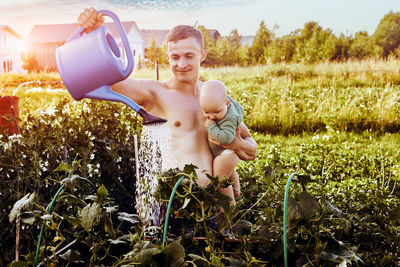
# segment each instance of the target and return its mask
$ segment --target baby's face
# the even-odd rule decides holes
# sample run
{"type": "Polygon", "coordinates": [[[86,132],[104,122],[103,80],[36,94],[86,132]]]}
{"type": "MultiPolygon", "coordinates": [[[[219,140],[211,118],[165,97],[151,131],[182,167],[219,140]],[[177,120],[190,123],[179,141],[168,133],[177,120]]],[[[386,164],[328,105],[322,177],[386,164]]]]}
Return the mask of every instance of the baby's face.
{"type": "Polygon", "coordinates": [[[204,117],[211,120],[218,121],[224,118],[227,112],[229,101],[226,99],[216,99],[211,96],[206,98],[209,101],[201,101],[201,105],[204,117]]]}

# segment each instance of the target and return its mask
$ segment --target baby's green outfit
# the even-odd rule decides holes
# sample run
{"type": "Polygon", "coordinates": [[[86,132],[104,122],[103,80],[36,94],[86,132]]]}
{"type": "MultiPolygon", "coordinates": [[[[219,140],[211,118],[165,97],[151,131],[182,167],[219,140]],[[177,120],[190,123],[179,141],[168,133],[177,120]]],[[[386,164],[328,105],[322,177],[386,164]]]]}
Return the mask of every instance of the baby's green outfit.
{"type": "MultiPolygon", "coordinates": [[[[224,118],[212,124],[207,127],[207,132],[217,141],[222,144],[230,144],[233,140],[236,133],[236,129],[238,125],[243,121],[244,111],[242,107],[239,103],[228,96],[230,103],[228,107],[227,113],[224,118]]],[[[221,147],[216,145],[210,141],[208,141],[211,151],[214,157],[220,155],[225,149],[221,147]]]]}

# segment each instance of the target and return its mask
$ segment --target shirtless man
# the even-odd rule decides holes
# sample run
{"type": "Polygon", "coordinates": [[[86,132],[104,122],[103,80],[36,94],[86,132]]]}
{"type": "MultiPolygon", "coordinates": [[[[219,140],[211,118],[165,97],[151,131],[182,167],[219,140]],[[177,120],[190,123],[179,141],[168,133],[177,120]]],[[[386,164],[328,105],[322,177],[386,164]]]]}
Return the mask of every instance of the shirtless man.
{"type": "MultiPolygon", "coordinates": [[[[130,98],[153,115],[166,119],[171,132],[173,148],[182,164],[192,164],[200,168],[197,171],[200,185],[205,186],[211,182],[204,173],[212,174],[212,166],[213,158],[208,143],[206,130],[204,126],[205,119],[203,116],[199,101],[199,90],[201,90],[202,83],[199,79],[200,64],[205,60],[207,53],[203,46],[203,39],[200,31],[190,26],[180,25],[171,30],[167,37],[167,54],[172,74],[171,78],[165,81],[158,81],[143,79],[136,79],[128,78],[110,87],[115,91],[130,98]]],[[[243,160],[254,160],[257,154],[257,146],[246,126],[238,128],[234,141],[228,145],[215,144],[234,151],[243,160]]],[[[83,10],[78,19],[79,25],[84,27],[88,33],[100,27],[104,21],[103,17],[93,8],[83,10]]]]}

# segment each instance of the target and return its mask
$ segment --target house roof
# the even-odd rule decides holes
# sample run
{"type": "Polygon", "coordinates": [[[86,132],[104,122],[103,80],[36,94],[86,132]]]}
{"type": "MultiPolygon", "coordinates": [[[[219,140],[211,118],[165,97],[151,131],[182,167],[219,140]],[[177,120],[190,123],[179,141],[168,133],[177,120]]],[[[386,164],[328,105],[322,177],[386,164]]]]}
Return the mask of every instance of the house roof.
{"type": "Polygon", "coordinates": [[[243,45],[247,43],[248,45],[252,45],[254,37],[255,36],[241,36],[241,45],[243,45]]]}
{"type": "MultiPolygon", "coordinates": [[[[57,43],[61,42],[62,43],[68,40],[71,36],[78,28],[78,23],[72,23],[70,24],[57,24],[39,25],[35,25],[34,27],[26,39],[27,43],[57,43]]],[[[134,21],[128,21],[126,22],[122,22],[125,32],[129,32],[133,29],[139,32],[139,29],[134,21]]],[[[110,33],[116,38],[120,37],[115,23],[111,22],[107,22],[103,24],[112,32],[110,33]]]]}
{"type": "Polygon", "coordinates": [[[144,41],[144,48],[148,48],[150,44],[153,35],[154,37],[156,42],[156,46],[159,47],[161,47],[166,40],[166,37],[169,32],[169,30],[156,30],[144,29],[140,31],[140,32],[144,41]]]}
{"type": "Polygon", "coordinates": [[[16,37],[20,39],[22,39],[22,37],[16,32],[8,26],[6,25],[0,25],[0,31],[3,30],[5,30],[9,32],[15,36],[16,37]]]}
{"type": "MultiPolygon", "coordinates": [[[[153,35],[155,37],[156,45],[157,47],[161,47],[166,40],[166,37],[169,32],[169,30],[158,30],[148,29],[144,29],[140,31],[143,39],[144,41],[144,48],[148,48],[150,44],[153,35]]],[[[218,30],[212,29],[208,30],[212,38],[216,40],[221,36],[218,30]]]]}
{"type": "Polygon", "coordinates": [[[210,29],[208,30],[209,32],[211,37],[215,39],[215,41],[217,41],[221,35],[220,34],[218,30],[214,29],[210,29]]]}

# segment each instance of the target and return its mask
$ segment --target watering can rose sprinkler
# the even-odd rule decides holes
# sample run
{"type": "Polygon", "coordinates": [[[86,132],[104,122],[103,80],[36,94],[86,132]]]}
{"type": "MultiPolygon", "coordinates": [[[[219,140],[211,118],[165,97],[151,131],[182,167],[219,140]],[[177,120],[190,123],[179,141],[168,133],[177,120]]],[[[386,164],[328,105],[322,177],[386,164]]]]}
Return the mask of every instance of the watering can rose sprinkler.
{"type": "Polygon", "coordinates": [[[131,99],[116,92],[111,90],[110,86],[127,78],[132,72],[134,65],[134,61],[132,52],[124,30],[120,21],[116,14],[108,10],[99,10],[98,12],[111,18],[115,22],[123,43],[127,58],[127,64],[126,68],[117,44],[111,33],[104,25],[83,36],[84,28],[80,27],[63,46],[56,48],[56,63],[61,77],[68,91],[74,99],[78,101],[85,98],[114,101],[123,103],[134,109],[137,113],[143,117],[143,124],[153,124],[166,122],[166,120],[157,117],[147,112],[131,99]]]}

